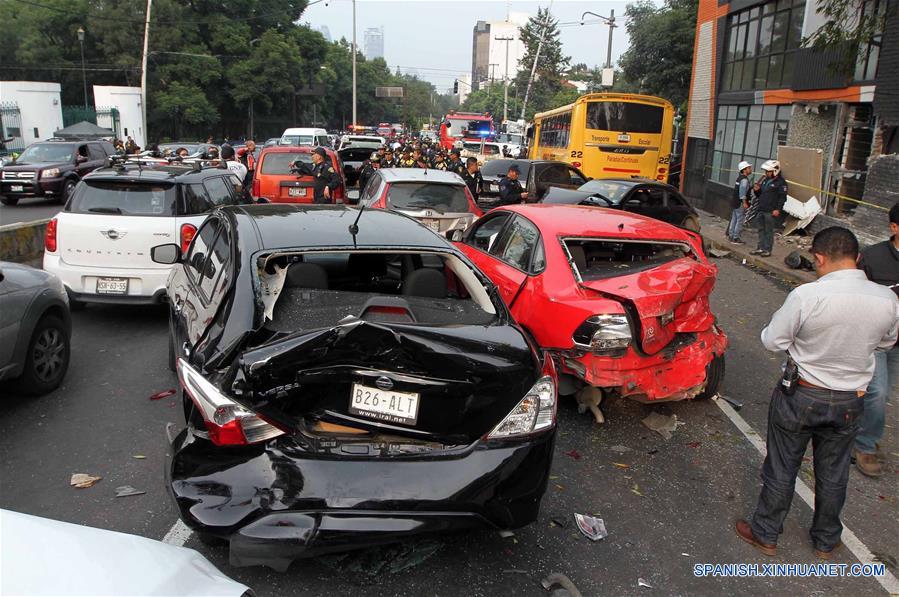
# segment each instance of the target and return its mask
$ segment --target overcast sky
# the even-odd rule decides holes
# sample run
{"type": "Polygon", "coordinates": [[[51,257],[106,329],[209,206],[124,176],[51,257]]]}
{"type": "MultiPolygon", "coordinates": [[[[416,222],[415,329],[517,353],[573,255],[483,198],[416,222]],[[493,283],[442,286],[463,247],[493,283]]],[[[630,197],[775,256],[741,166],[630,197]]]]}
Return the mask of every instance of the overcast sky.
{"type": "MultiPolygon", "coordinates": [[[[384,26],[385,58],[393,71],[399,65],[404,73],[414,67],[420,77],[433,82],[441,92],[451,87],[455,78],[471,71],[472,30],[478,20],[503,21],[508,10],[536,15],[538,7],[548,7],[549,2],[531,2],[491,0],[429,0],[407,1],[381,0],[356,0],[357,44],[363,51],[364,29],[384,26]]],[[[622,18],[627,2],[605,1],[554,0],[551,13],[560,21],[561,39],[565,54],[571,56],[573,64],[583,62],[592,67],[605,63],[609,28],[588,15],[586,19],[594,24],[578,25],[583,11],[591,11],[604,16],[614,9],[617,20],[613,38],[613,63],[627,48],[627,36],[622,18]]],[[[352,36],[352,0],[326,0],[307,8],[302,20],[315,28],[326,24],[334,41],[345,36],[349,41],[352,36]]]]}

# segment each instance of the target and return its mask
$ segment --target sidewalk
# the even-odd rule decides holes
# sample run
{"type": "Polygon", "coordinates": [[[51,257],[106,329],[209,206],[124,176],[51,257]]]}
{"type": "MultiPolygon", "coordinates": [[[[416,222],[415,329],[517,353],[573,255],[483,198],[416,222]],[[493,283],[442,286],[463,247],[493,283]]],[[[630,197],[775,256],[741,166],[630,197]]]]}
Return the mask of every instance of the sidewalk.
{"type": "Polygon", "coordinates": [[[811,258],[807,251],[804,237],[794,235],[784,238],[779,232],[775,236],[775,243],[770,257],[763,257],[749,254],[757,247],[758,236],[753,222],[742,230],[741,238],[746,244],[733,244],[726,237],[728,221],[708,212],[697,210],[701,218],[701,233],[712,248],[731,252],[729,256],[737,260],[769,271],[791,282],[798,284],[814,281],[816,277],[814,272],[790,269],[784,262],[785,257],[794,250],[798,250],[808,258],[811,258]]]}

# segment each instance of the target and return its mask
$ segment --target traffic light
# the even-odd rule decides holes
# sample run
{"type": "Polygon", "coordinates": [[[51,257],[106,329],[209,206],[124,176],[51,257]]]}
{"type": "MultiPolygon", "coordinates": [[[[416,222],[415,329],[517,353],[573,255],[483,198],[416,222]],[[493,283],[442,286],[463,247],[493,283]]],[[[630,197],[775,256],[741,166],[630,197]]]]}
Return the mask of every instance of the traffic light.
{"type": "Polygon", "coordinates": [[[459,87],[459,83],[458,80],[454,80],[453,94],[458,94],[459,87]]]}

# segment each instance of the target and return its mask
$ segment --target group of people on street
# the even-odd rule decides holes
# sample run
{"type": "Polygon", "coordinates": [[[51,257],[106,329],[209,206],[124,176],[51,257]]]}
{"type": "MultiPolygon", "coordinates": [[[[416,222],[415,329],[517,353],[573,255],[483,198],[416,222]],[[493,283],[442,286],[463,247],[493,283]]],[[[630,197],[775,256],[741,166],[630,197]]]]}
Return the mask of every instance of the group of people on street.
{"type": "Polygon", "coordinates": [[[769,257],[773,248],[776,221],[780,216],[787,198],[788,185],[781,173],[780,163],[776,160],[766,160],[761,167],[764,174],[754,182],[750,181],[754,166],[743,160],[738,165],[738,175],[734,186],[731,217],[727,231],[727,237],[733,244],[745,244],[741,237],[742,230],[745,224],[757,218],[759,232],[757,248],[751,254],[769,257]]]}

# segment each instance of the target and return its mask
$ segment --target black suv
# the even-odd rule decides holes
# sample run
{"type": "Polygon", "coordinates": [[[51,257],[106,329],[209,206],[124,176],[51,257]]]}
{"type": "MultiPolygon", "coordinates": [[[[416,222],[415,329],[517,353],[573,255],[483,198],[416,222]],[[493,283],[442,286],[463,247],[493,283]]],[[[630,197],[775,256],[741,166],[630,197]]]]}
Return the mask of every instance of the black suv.
{"type": "Polygon", "coordinates": [[[85,175],[105,165],[109,156],[115,154],[115,149],[111,143],[104,141],[45,141],[35,143],[26,148],[14,163],[5,166],[0,169],[0,203],[10,206],[16,205],[21,198],[42,197],[56,198],[60,203],[64,203],[69,199],[77,184],[85,175]]]}
{"type": "Polygon", "coordinates": [[[483,209],[489,209],[499,204],[499,181],[507,175],[510,166],[516,165],[520,171],[519,180],[529,195],[529,202],[539,201],[546,195],[550,188],[576,189],[591,179],[585,175],[578,169],[565,162],[546,160],[509,159],[496,159],[486,161],[480,169],[484,180],[484,187],[478,199],[478,205],[483,209]]]}

